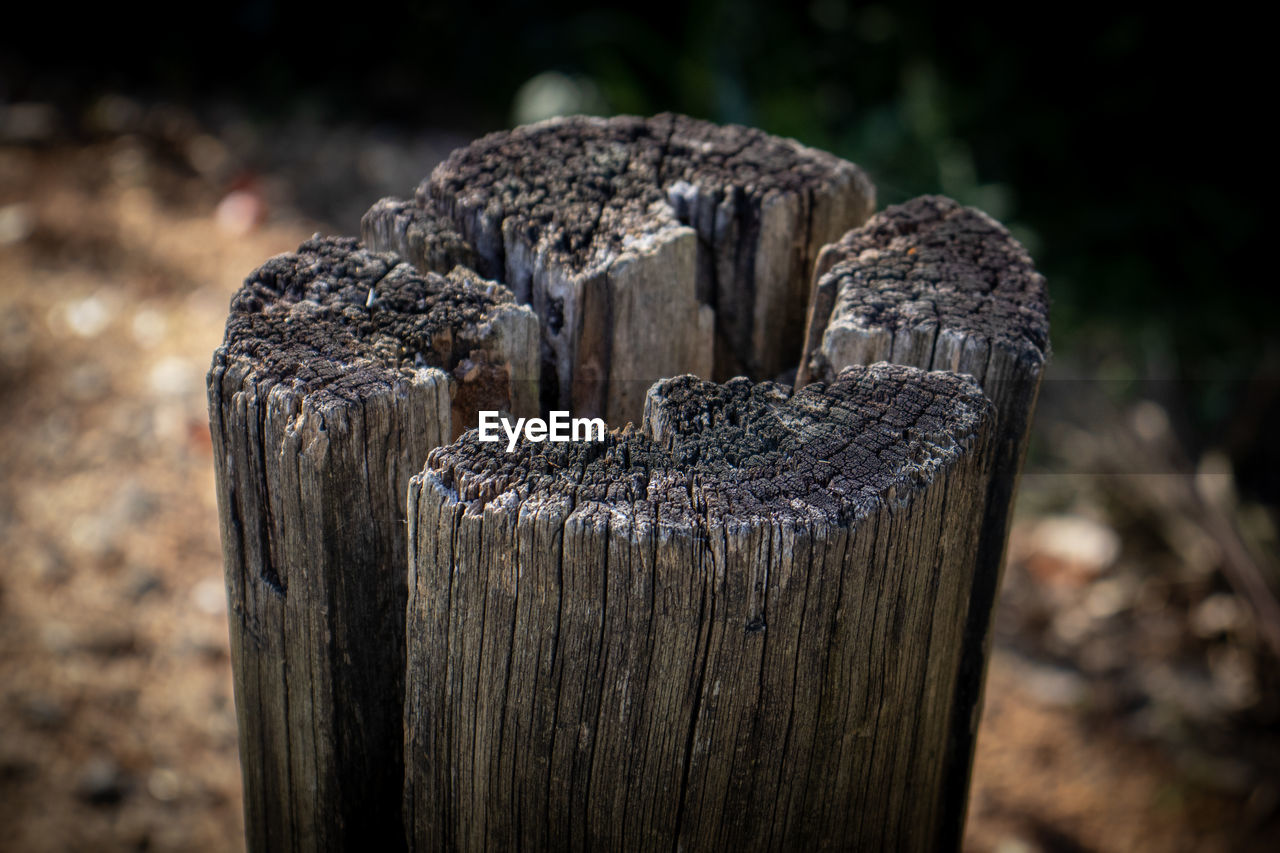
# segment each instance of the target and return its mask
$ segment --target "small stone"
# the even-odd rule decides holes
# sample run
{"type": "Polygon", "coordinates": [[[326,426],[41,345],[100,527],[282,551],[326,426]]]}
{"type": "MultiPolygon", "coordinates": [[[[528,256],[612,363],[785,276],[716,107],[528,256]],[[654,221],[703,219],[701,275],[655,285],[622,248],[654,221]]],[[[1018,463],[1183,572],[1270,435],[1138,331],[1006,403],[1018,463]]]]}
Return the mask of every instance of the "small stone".
{"type": "Polygon", "coordinates": [[[212,615],[218,615],[224,613],[226,608],[226,593],[222,578],[207,578],[197,583],[192,591],[192,598],[195,605],[200,611],[212,615]]]}
{"type": "Polygon", "coordinates": [[[23,203],[13,203],[0,207],[0,246],[9,246],[17,244],[26,239],[34,230],[34,219],[28,205],[23,203]]]}
{"type": "Polygon", "coordinates": [[[1060,610],[1053,618],[1050,627],[1053,636],[1064,644],[1068,648],[1073,649],[1085,641],[1093,628],[1093,621],[1083,608],[1077,607],[1067,607],[1060,610]]]}
{"type": "Polygon", "coordinates": [[[1020,557],[1030,573],[1044,583],[1068,586],[1079,586],[1093,581],[1113,565],[1120,552],[1121,542],[1114,530],[1099,522],[1082,516],[1062,515],[1046,517],[1032,527],[1020,544],[1020,557]]]}
{"type": "Polygon", "coordinates": [[[128,777],[111,757],[97,757],[86,763],[80,774],[76,788],[77,797],[91,805],[104,806],[119,804],[128,792],[128,777]]]}
{"type": "Polygon", "coordinates": [[[1210,648],[1208,655],[1210,674],[1218,701],[1229,711],[1239,712],[1249,708],[1258,703],[1260,696],[1257,680],[1248,657],[1238,646],[1219,646],[1210,648]]]}
{"type": "Polygon", "coordinates": [[[162,342],[167,331],[167,321],[164,314],[154,309],[145,308],[138,311],[134,316],[131,323],[131,330],[135,341],[140,345],[146,347],[154,347],[162,342]]]}
{"type": "Polygon", "coordinates": [[[1083,606],[1090,617],[1097,620],[1103,620],[1117,615],[1129,609],[1137,593],[1137,582],[1130,576],[1100,580],[1091,586],[1084,599],[1083,606]]]}
{"type": "Polygon", "coordinates": [[[114,316],[114,309],[110,302],[98,293],[69,303],[64,308],[64,320],[72,332],[81,338],[92,338],[103,332],[114,316]]]}
{"type": "Polygon", "coordinates": [[[48,621],[41,626],[40,631],[41,642],[47,651],[57,656],[68,654],[73,649],[74,641],[74,635],[69,625],[56,621],[48,621]]]}
{"type": "Polygon", "coordinates": [[[237,189],[227,194],[218,204],[214,216],[217,227],[230,236],[241,237],[250,233],[265,219],[266,213],[265,203],[258,194],[246,189],[237,189]]]}
{"type": "Polygon", "coordinates": [[[202,389],[200,372],[188,360],[173,356],[162,358],[153,366],[148,377],[149,388],[158,396],[178,397],[202,389]]]}
{"type": "Polygon", "coordinates": [[[148,775],[146,784],[148,792],[152,797],[161,802],[170,802],[177,799],[181,792],[181,779],[174,770],[167,768],[155,768],[148,775]]]}

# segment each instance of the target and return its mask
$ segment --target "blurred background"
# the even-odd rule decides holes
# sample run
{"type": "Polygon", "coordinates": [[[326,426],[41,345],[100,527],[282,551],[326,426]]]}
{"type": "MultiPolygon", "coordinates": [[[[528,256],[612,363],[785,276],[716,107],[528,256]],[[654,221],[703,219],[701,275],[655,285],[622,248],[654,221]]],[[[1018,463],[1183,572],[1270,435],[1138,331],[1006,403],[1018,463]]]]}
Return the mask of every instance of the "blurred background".
{"type": "Polygon", "coordinates": [[[723,2],[648,4],[642,14],[549,2],[350,9],[343,17],[271,0],[232,0],[213,9],[6,8],[0,30],[0,831],[2,850],[234,850],[243,847],[235,729],[203,378],[233,290],[256,265],[316,232],[357,233],[360,214],[383,194],[406,195],[445,153],[482,133],[557,114],[675,112],[757,126],[845,156],[871,172],[883,205],[936,191],[991,212],[1026,244],[1051,284],[1053,350],[1018,503],[975,768],[966,846],[975,851],[1264,850],[1280,841],[1280,572],[1277,568],[1280,388],[1277,291],[1263,232],[1274,200],[1265,27],[1226,8],[1192,17],[1040,7],[1024,18],[982,14],[968,5],[723,2]]]}

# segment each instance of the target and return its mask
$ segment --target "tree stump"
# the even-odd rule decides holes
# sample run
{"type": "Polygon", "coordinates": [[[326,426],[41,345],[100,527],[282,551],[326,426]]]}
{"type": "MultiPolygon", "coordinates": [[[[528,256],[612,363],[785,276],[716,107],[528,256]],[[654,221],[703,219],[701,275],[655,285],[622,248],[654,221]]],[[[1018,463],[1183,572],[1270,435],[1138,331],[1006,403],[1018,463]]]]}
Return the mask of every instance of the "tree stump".
{"type": "Polygon", "coordinates": [[[669,116],[561,119],[484,137],[441,163],[411,201],[381,200],[361,222],[370,251],[348,238],[318,238],[260,268],[239,292],[208,378],[251,850],[381,848],[452,848],[802,849],[958,847],[994,599],[1009,513],[1048,342],[1044,283],[1019,245],[994,220],[944,199],[924,197],[870,219],[875,191],[852,163],[758,131],[669,116]],[[598,443],[505,446],[467,432],[483,408],[530,416],[557,408],[629,425],[598,443]],[[799,359],[795,388],[764,381],[785,374],[799,359]]]}
{"type": "Polygon", "coordinates": [[[947,847],[959,847],[990,639],[990,619],[1000,582],[1012,507],[1049,344],[1047,285],[1022,246],[990,216],[942,197],[925,196],[885,210],[822,251],[817,264],[798,384],[834,375],[846,366],[886,360],[927,369],[944,369],[974,376],[999,412],[993,476],[981,540],[963,663],[946,771],[953,791],[945,798],[955,812],[945,818],[947,847]]]}
{"type": "Polygon", "coordinates": [[[420,274],[393,256],[370,253],[350,239],[315,239],[257,269],[233,299],[224,343],[214,355],[208,389],[228,596],[248,840],[250,850],[399,849],[405,845],[400,810],[406,573],[405,498],[409,477],[420,469],[429,451],[475,421],[476,407],[536,413],[537,319],[504,288],[460,269],[446,277],[420,274]]]}
{"type": "Polygon", "coordinates": [[[406,705],[406,820],[414,849],[636,849],[640,850],[935,849],[942,805],[943,767],[995,441],[993,408],[970,378],[884,364],[846,369],[833,380],[799,389],[738,379],[722,386],[687,376],[657,383],[648,395],[643,423],[594,444],[528,444],[510,453],[471,434],[433,452],[409,493],[410,579],[406,705]]]}
{"type": "MultiPolygon", "coordinates": [[[[646,390],[654,380],[687,372],[702,376],[772,378],[795,365],[799,352],[811,268],[820,248],[869,216],[874,206],[874,189],[861,169],[839,158],[754,129],[713,124],[670,114],[649,118],[566,118],[490,135],[453,153],[418,190],[415,204],[428,224],[443,216],[474,246],[479,271],[505,283],[542,318],[544,406],[603,418],[616,425],[640,419],[646,390]]],[[[365,218],[364,235],[375,248],[405,250],[405,229],[414,227],[405,203],[386,199],[365,218]]]]}

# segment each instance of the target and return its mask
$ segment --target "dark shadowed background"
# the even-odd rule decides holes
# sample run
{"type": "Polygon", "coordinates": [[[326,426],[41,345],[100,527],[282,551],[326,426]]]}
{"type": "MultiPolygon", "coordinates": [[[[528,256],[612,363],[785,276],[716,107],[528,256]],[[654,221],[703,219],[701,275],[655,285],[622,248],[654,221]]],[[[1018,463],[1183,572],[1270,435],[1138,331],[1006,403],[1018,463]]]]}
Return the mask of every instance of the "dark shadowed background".
{"type": "Polygon", "coordinates": [[[1183,18],[1110,9],[1026,9],[1023,16],[983,14],[967,5],[815,3],[713,2],[645,5],[643,14],[549,3],[471,3],[392,9],[239,2],[147,12],[115,6],[6,9],[0,16],[0,642],[0,826],[0,849],[233,849],[241,843],[234,727],[202,380],[233,289],[255,265],[315,232],[356,233],[360,214],[382,194],[407,194],[449,150],[481,133],[556,114],[678,111],[717,121],[750,124],[838,153],[869,170],[885,204],[936,191],[991,212],[1025,243],[1051,283],[1053,352],[1019,501],[974,783],[967,844],[977,850],[1267,849],[1280,832],[1280,693],[1277,541],[1280,471],[1273,426],[1280,415],[1277,287],[1264,262],[1275,180],[1266,117],[1272,51],[1261,23],[1222,7],[1183,18]]]}

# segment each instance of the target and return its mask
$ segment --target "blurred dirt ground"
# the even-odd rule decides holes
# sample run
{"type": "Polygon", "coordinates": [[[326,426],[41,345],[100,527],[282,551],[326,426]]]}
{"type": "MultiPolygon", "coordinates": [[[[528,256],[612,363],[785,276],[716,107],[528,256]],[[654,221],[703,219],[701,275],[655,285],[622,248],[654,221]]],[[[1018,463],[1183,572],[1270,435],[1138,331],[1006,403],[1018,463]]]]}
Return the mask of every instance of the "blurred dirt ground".
{"type": "MultiPolygon", "coordinates": [[[[349,180],[341,208],[305,204],[307,169],[274,169],[229,134],[175,110],[157,116],[126,100],[93,133],[72,136],[29,121],[0,145],[0,772],[0,850],[242,850],[238,762],[212,470],[203,381],[233,291],[251,269],[320,230],[354,229],[353,216],[380,195],[380,181],[408,189],[442,151],[436,141],[376,144],[349,129],[337,134],[347,145],[306,161],[331,181],[349,180]],[[352,154],[372,146],[384,157],[371,167],[352,154]]],[[[984,851],[1268,850],[1277,823],[1276,740],[1248,729],[1267,722],[1268,681],[1248,639],[1247,614],[1209,567],[1187,573],[1182,556],[1161,543],[1135,548],[1093,483],[1042,475],[1025,480],[975,769],[966,847],[984,851]]],[[[288,136],[268,128],[259,138],[288,136]]]]}

